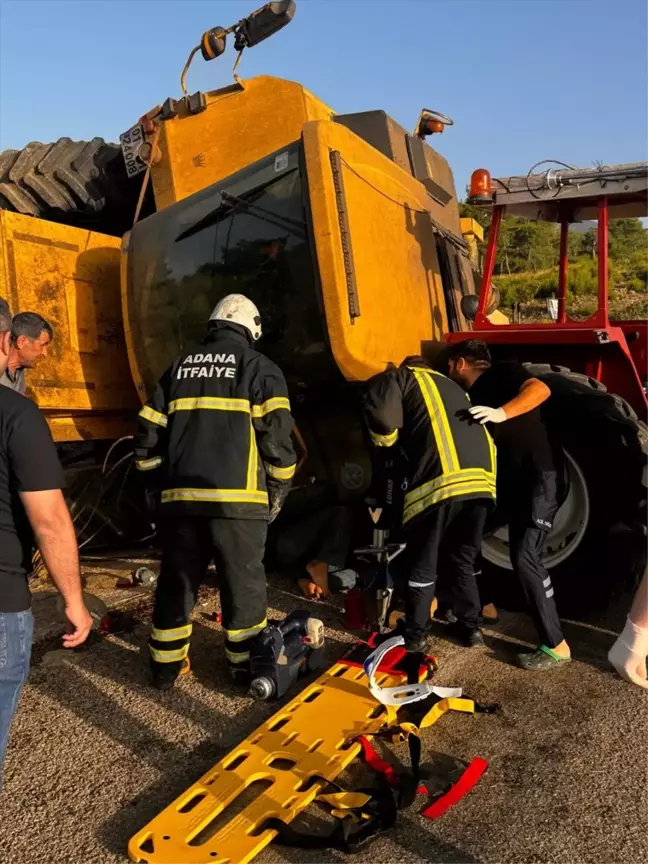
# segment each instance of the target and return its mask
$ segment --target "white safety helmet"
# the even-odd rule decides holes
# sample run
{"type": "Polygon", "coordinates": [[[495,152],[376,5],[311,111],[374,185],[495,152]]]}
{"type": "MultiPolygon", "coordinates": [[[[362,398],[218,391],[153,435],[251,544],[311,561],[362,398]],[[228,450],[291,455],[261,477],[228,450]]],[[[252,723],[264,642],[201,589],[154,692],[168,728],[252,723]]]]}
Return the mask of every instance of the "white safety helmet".
{"type": "Polygon", "coordinates": [[[249,332],[254,341],[258,340],[262,334],[261,319],[258,308],[250,299],[240,294],[229,294],[220,301],[213,310],[209,320],[216,320],[229,321],[244,326],[249,332]]]}

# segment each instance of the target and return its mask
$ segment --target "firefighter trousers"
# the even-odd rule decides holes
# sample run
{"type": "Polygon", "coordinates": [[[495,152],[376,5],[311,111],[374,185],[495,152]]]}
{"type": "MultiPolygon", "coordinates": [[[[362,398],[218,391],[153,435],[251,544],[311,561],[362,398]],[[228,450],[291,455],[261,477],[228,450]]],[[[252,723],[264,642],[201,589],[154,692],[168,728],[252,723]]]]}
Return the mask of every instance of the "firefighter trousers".
{"type": "Polygon", "coordinates": [[[475,573],[475,563],[481,547],[482,535],[490,504],[486,499],[454,501],[449,499],[422,516],[410,527],[406,528],[403,538],[407,545],[397,570],[406,581],[405,624],[404,632],[406,644],[417,644],[428,632],[430,625],[430,607],[435,594],[438,575],[441,571],[453,597],[453,609],[459,620],[467,627],[473,629],[478,627],[480,611],[479,595],[475,573]]]}
{"type": "Polygon", "coordinates": [[[249,641],[266,626],[267,599],[265,570],[263,564],[267,525],[266,521],[214,518],[191,516],[164,519],[161,525],[163,544],[161,567],[155,597],[153,624],[149,645],[153,668],[168,674],[178,673],[188,653],[192,628],[190,617],[197,598],[198,590],[211,559],[215,560],[219,583],[223,626],[225,637],[225,653],[228,663],[237,668],[246,668],[249,662],[249,641]]]}

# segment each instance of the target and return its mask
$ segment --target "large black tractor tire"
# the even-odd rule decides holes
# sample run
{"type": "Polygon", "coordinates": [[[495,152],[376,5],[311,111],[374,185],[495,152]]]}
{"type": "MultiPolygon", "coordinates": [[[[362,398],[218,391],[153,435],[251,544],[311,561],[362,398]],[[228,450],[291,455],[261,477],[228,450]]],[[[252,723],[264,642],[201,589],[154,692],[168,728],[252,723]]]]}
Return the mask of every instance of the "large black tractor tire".
{"type": "Polygon", "coordinates": [[[6,150],[0,153],[0,209],[119,236],[132,227],[143,174],[131,179],[127,177],[122,155],[119,146],[105,142],[102,138],[94,138],[90,141],[73,141],[68,138],[61,138],[54,143],[31,142],[21,150],[6,150]]]}
{"type": "MultiPolygon", "coordinates": [[[[646,565],[646,519],[648,440],[648,428],[624,399],[608,392],[603,384],[596,380],[562,367],[545,364],[526,364],[528,371],[549,385],[552,395],[543,408],[543,418],[571,458],[568,496],[561,516],[571,513],[559,543],[550,535],[546,548],[547,565],[552,556],[555,564],[549,567],[560,613],[578,615],[593,609],[604,609],[612,599],[635,585],[646,565]],[[561,556],[569,548],[572,552],[561,561],[561,556]]],[[[491,562],[485,564],[500,588],[500,602],[506,602],[502,595],[511,584],[511,573],[491,562]]]]}

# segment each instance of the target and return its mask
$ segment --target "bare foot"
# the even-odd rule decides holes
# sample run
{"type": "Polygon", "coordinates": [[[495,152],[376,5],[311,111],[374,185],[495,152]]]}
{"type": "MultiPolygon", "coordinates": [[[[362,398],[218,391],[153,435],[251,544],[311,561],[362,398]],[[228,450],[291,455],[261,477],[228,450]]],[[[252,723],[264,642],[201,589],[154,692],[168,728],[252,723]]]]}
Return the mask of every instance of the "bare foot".
{"type": "Polygon", "coordinates": [[[498,611],[496,607],[493,603],[488,603],[483,606],[482,611],[482,617],[486,619],[492,619],[494,620],[498,618],[498,611]]]}
{"type": "Polygon", "coordinates": [[[328,579],[328,563],[321,561],[311,561],[305,568],[311,578],[312,582],[321,590],[321,597],[328,598],[330,594],[328,579]]]}
{"type": "Polygon", "coordinates": [[[322,589],[318,586],[308,577],[298,578],[298,585],[304,597],[311,600],[319,600],[322,596],[322,589]]]}

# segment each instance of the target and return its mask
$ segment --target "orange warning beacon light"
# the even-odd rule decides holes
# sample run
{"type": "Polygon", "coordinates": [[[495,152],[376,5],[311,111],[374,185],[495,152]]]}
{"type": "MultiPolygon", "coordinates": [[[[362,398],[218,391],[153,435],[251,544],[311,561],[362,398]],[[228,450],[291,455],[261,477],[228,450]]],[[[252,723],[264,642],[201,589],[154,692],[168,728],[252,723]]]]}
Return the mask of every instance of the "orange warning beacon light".
{"type": "Polygon", "coordinates": [[[470,204],[493,204],[493,194],[491,176],[489,171],[483,168],[479,168],[472,172],[470,183],[469,193],[467,201],[470,204]]]}

